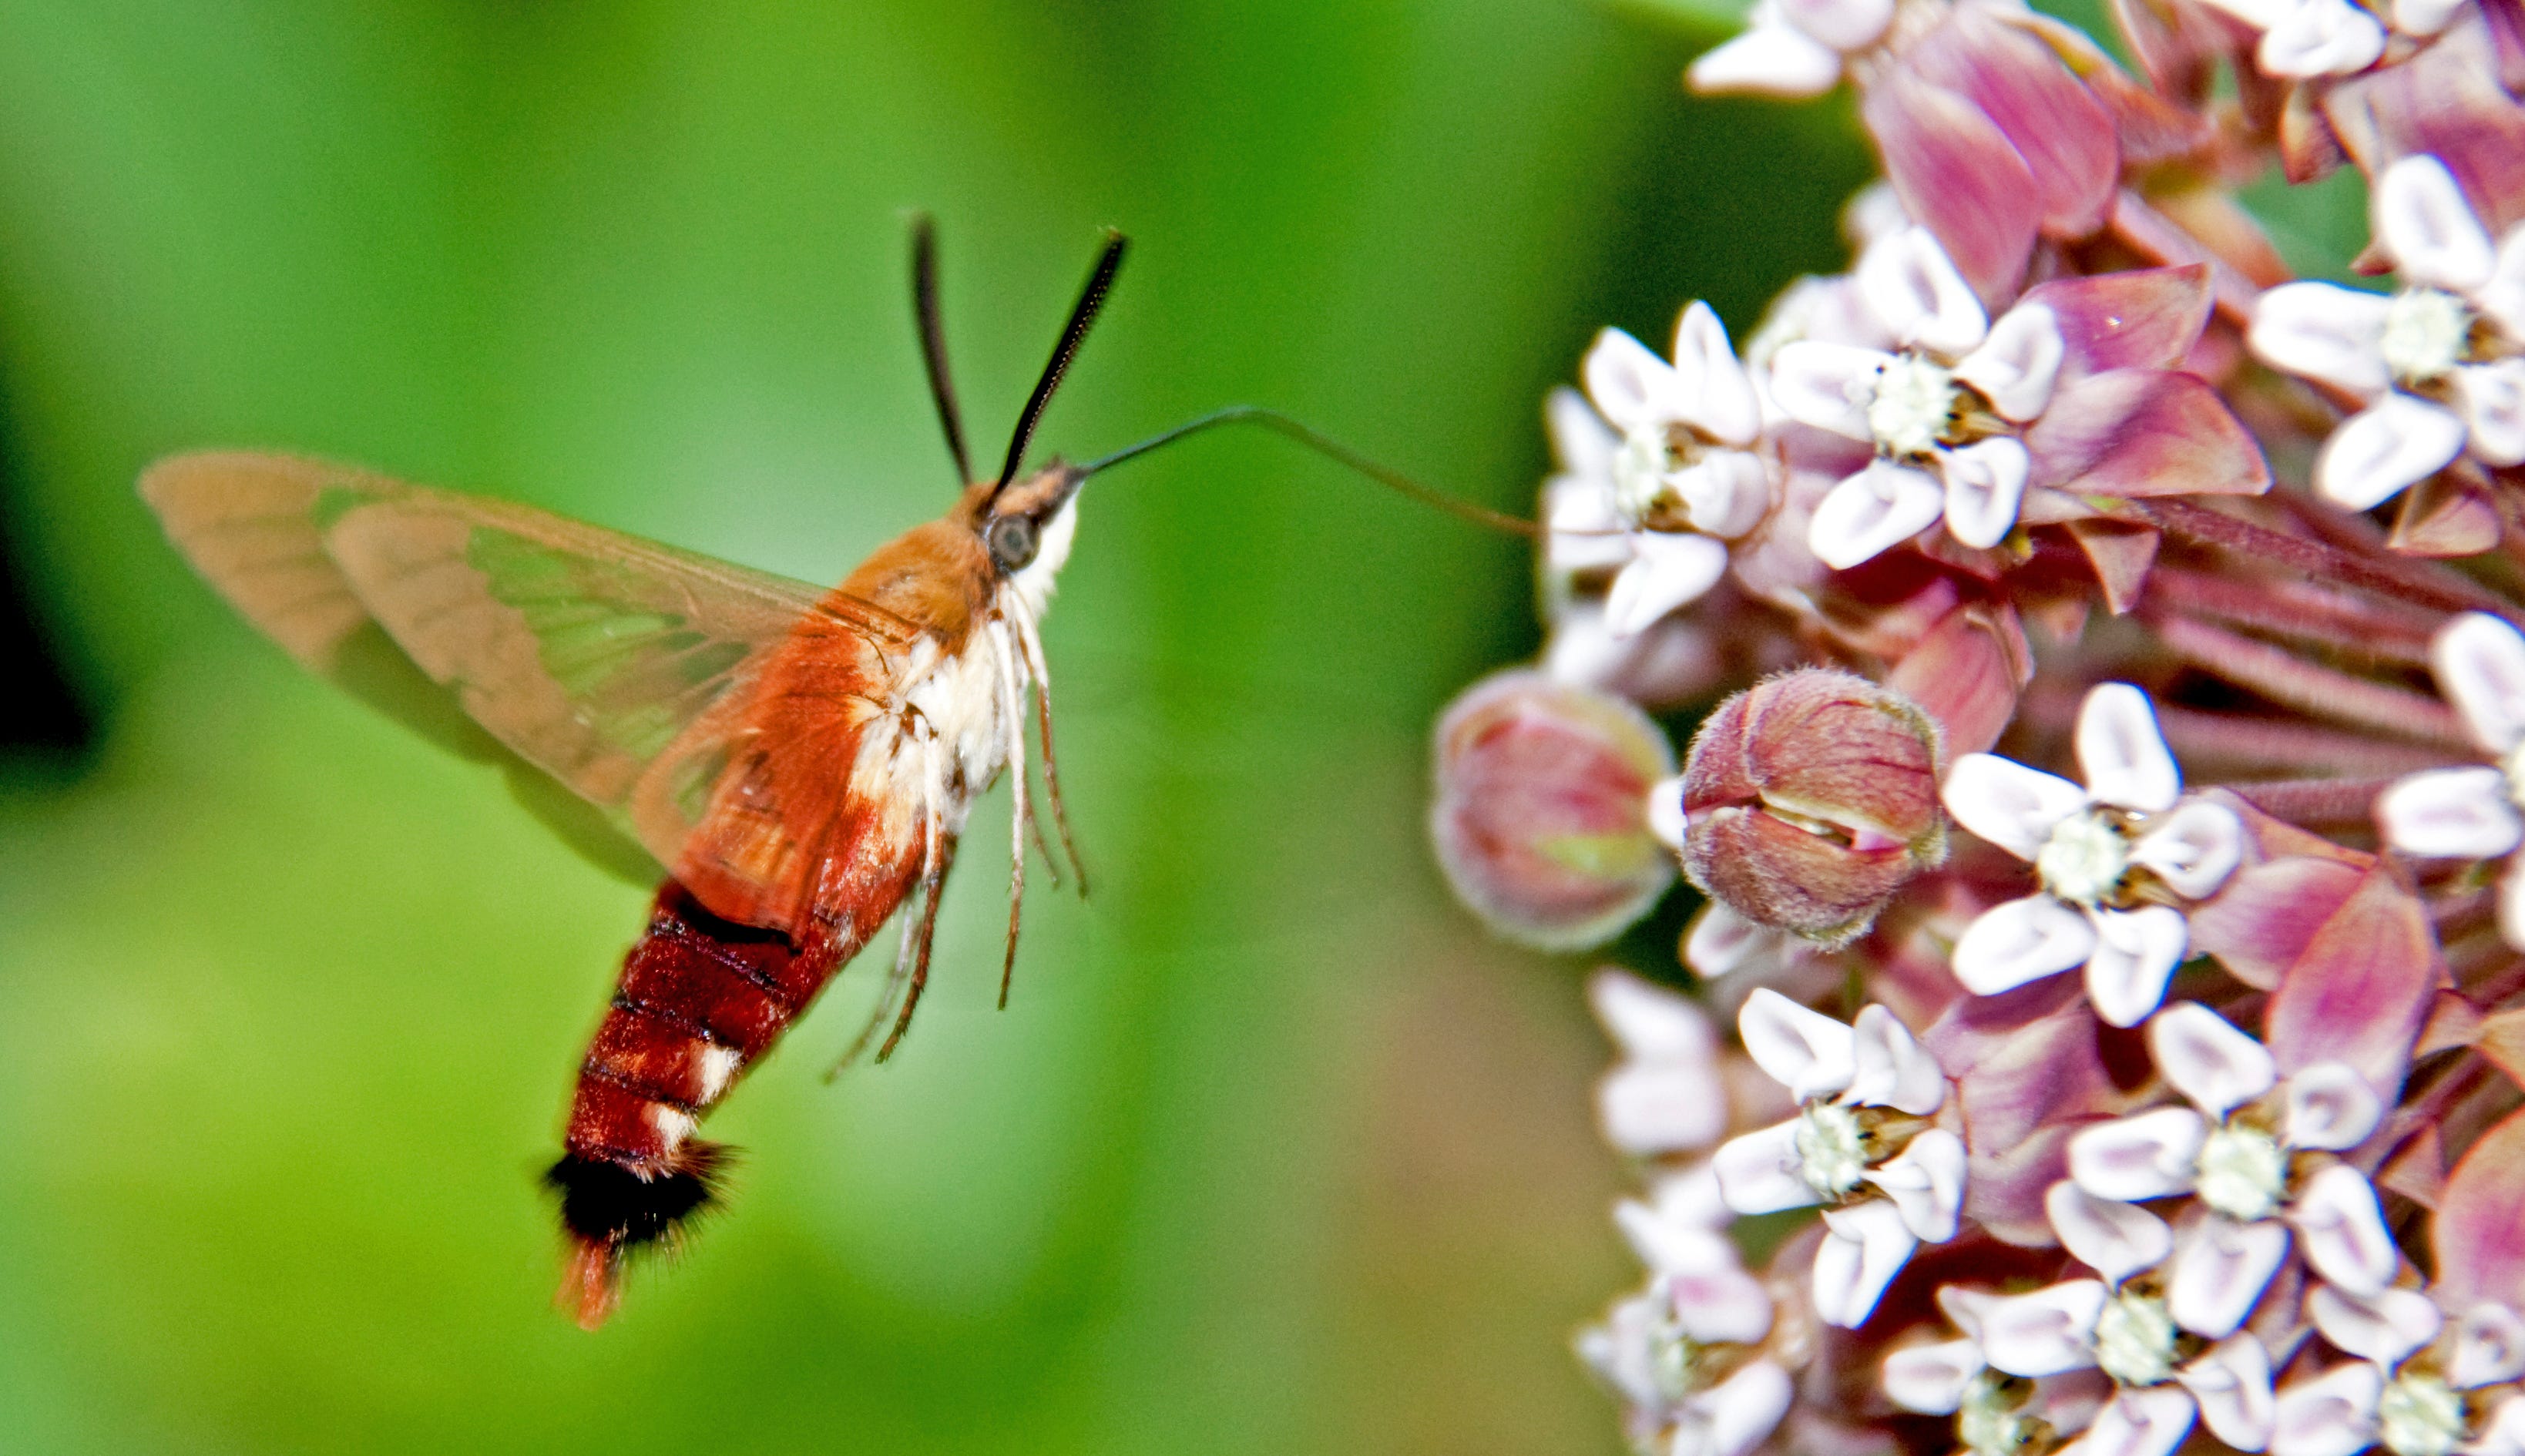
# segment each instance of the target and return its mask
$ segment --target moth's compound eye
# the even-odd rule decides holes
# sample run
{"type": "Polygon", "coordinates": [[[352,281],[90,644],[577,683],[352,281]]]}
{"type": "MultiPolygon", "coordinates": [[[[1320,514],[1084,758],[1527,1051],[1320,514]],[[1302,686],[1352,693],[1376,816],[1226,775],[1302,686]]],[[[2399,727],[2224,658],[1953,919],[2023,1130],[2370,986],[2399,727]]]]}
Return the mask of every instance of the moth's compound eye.
{"type": "Polygon", "coordinates": [[[1028,564],[1037,556],[1039,535],[1036,523],[1028,516],[1013,515],[998,518],[989,525],[986,539],[988,548],[995,562],[1004,571],[1015,571],[1028,564]]]}

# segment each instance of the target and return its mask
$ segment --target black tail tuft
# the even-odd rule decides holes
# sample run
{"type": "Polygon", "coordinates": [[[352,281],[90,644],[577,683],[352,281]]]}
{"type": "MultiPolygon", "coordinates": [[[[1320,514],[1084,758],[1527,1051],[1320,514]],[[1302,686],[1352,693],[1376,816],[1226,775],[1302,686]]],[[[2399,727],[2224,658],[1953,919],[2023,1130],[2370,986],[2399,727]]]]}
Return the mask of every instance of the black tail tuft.
{"type": "Polygon", "coordinates": [[[670,1245],[682,1227],[716,1202],[719,1178],[729,1150],[722,1145],[695,1141],[684,1144],[669,1167],[652,1172],[613,1161],[568,1153],[544,1175],[545,1184],[560,1193],[562,1222],[573,1244],[561,1294],[562,1302],[573,1306],[580,1323],[591,1330],[603,1322],[616,1303],[624,1257],[652,1245],[670,1245]]]}
{"type": "Polygon", "coordinates": [[[567,1231],[579,1241],[606,1244],[625,1251],[668,1238],[687,1220],[715,1201],[726,1149],[718,1144],[695,1141],[685,1145],[672,1168],[648,1173],[618,1162],[567,1154],[546,1173],[544,1182],[560,1193],[562,1218],[567,1231]]]}

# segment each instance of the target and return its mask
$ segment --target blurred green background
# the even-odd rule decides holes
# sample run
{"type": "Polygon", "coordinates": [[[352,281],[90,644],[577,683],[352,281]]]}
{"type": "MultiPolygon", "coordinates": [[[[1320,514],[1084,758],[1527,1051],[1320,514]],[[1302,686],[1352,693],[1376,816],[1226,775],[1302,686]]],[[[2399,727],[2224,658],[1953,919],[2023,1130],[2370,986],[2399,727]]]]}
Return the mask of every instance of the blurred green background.
{"type": "Polygon", "coordinates": [[[1832,212],[1866,170],[1845,111],[1692,101],[1676,74],[1718,30],[1572,0],[933,0],[897,4],[8,0],[0,9],[0,497],[14,592],[0,777],[0,1095],[15,1141],[0,1173],[0,1448],[48,1451],[1612,1451],[1615,1421],[1565,1353],[1566,1333],[1634,1276],[1603,1214],[1620,1177],[1591,1132],[1587,1087],[1607,1057],[1563,963],[1500,947],[1449,904],[1421,842],[1426,724],[1456,687],[1533,647],[1525,551],[1369,489],[1273,439],[1206,438],[1097,482],[1049,629],[1071,805],[1098,882],[1092,901],[1038,894],[1012,1007],[992,1012],[1004,866],[979,829],[949,901],[937,984],[896,1062],[820,1084],[874,978],[862,966],[712,1123],[746,1151],[729,1211],[593,1336],[549,1307],[557,1242],[533,1175],[553,1153],[570,1076],[645,900],[553,844],[498,783],[297,672],[184,572],[130,491],[153,455],[211,443],[289,448],[531,503],[821,582],[952,497],[903,294],[905,210],[940,217],[949,326],[978,456],[992,457],[1107,223],[1137,240],[1114,303],[1040,440],[1078,457],[1228,401],[1269,402],[1486,503],[1523,510],[1547,464],[1537,406],[1604,320],[1660,341],[1684,299],[1709,297],[1740,331],[1794,271],[1838,266],[1832,212]]]}

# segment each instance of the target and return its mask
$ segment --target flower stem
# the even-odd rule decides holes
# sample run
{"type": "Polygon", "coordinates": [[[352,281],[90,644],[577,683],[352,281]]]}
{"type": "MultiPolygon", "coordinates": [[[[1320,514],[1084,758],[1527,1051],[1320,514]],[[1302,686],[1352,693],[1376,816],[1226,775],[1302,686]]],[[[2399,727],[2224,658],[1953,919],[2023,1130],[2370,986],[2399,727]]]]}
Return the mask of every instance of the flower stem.
{"type": "Polygon", "coordinates": [[[2188,543],[2216,548],[2280,567],[2302,571],[2337,583],[2442,611],[2484,610],[2515,622],[2521,620],[2517,610],[2486,589],[2460,576],[2417,562],[2386,556],[2357,557],[2341,548],[2271,530],[2226,513],[2176,499],[2127,502],[2134,515],[2188,543]]]}
{"type": "Polygon", "coordinates": [[[2150,622],[2169,649],[2207,671],[2299,710],[2379,731],[2395,737],[2442,745],[2459,753],[2469,742],[2452,712],[2440,701],[2317,664],[2267,643],[2179,616],[2152,614],[2150,622]]]}
{"type": "Polygon", "coordinates": [[[2372,800],[2395,780],[2389,778],[2330,779],[2313,778],[2226,784],[2221,786],[2271,816],[2304,827],[2363,824],[2370,818],[2372,800]]]}

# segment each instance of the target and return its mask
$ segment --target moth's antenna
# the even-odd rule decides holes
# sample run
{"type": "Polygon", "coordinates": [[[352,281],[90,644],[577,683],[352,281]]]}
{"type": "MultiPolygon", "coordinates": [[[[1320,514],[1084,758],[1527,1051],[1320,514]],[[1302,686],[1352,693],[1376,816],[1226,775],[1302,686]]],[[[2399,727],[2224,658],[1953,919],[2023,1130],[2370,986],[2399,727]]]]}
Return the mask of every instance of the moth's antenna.
{"type": "Polygon", "coordinates": [[[928,213],[916,213],[913,218],[912,251],[912,281],[915,306],[929,388],[957,469],[960,487],[973,479],[961,425],[960,412],[952,382],[938,301],[935,224],[928,213]]]}
{"type": "Polygon", "coordinates": [[[1304,445],[1411,499],[1485,528],[1529,538],[1542,535],[1537,522],[1466,502],[1397,471],[1279,411],[1253,405],[1229,406],[1075,467],[1084,478],[1189,436],[1226,424],[1247,423],[1262,426],[1304,445]]]}
{"type": "Polygon", "coordinates": [[[1018,418],[996,488],[1005,488],[1015,476],[1039,418],[1101,309],[1127,247],[1127,239],[1118,232],[1109,231],[1106,246],[1074,308],[1052,356],[1018,418]]]}

